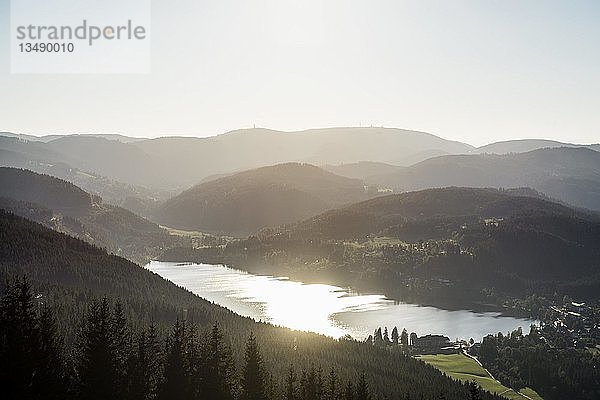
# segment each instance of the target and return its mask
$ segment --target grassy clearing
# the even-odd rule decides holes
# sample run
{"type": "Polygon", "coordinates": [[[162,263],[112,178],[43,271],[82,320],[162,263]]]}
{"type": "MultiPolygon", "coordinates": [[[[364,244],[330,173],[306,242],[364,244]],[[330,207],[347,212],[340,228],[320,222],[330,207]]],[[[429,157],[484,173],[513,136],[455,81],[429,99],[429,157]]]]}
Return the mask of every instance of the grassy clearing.
{"type": "Polygon", "coordinates": [[[375,237],[370,240],[371,245],[375,246],[390,245],[404,245],[407,243],[403,241],[396,238],[390,237],[375,237]]]}
{"type": "Polygon", "coordinates": [[[490,377],[483,367],[482,367],[474,360],[462,354],[440,355],[424,355],[415,357],[433,366],[452,378],[464,381],[468,381],[475,380],[483,389],[492,393],[499,394],[508,399],[513,400],[527,400],[526,396],[534,400],[543,400],[533,389],[525,388],[520,391],[524,396],[505,386],[490,377]]]}
{"type": "Polygon", "coordinates": [[[169,234],[176,236],[190,237],[193,238],[200,238],[204,236],[204,233],[197,231],[190,231],[172,228],[170,227],[161,225],[161,227],[167,230],[169,234]]]}

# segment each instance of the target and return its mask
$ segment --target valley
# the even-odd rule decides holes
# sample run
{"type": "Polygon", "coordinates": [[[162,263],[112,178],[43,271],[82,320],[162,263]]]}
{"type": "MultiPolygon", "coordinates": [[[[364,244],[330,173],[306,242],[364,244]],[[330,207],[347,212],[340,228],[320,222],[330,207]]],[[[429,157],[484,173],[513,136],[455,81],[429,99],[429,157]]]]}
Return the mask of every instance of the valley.
{"type": "Polygon", "coordinates": [[[0,69],[0,400],[600,400],[600,1],[537,0],[260,1],[184,0],[178,1],[0,0],[4,56],[0,69]],[[69,43],[40,43],[22,34],[26,26],[65,31],[69,43]],[[112,28],[128,24],[145,34],[119,37],[112,28]]]}
{"type": "Polygon", "coordinates": [[[397,325],[421,336],[432,333],[445,335],[453,339],[467,340],[472,337],[479,341],[486,335],[493,332],[510,332],[520,327],[526,332],[535,321],[501,316],[495,312],[479,313],[463,310],[452,311],[400,302],[375,293],[358,293],[352,289],[329,285],[304,283],[286,278],[252,274],[218,265],[183,263],[151,262],[146,268],[201,297],[227,308],[241,315],[291,329],[314,332],[337,338],[347,336],[363,341],[380,326],[384,325],[390,328],[397,325]]]}
{"type": "MultiPolygon", "coordinates": [[[[438,155],[413,165],[391,165],[383,161],[361,162],[358,154],[353,163],[319,166],[297,161],[247,168],[232,164],[230,172],[203,169],[196,181],[166,179],[165,171],[135,179],[101,166],[103,149],[128,157],[133,150],[135,163],[161,165],[160,156],[146,140],[108,139],[101,137],[52,138],[45,142],[4,140],[9,167],[0,168],[0,207],[6,211],[3,271],[7,280],[25,274],[42,296],[58,306],[56,317],[67,344],[77,340],[73,318],[102,292],[122,301],[133,325],[157,323],[165,337],[174,317],[183,317],[204,329],[217,321],[234,349],[241,350],[249,329],[257,333],[267,369],[275,372],[274,381],[284,382],[285,362],[293,356],[286,344],[292,338],[296,350],[301,336],[307,345],[302,365],[316,362],[323,368],[333,367],[343,380],[351,376],[356,358],[337,358],[334,366],[322,354],[338,354],[337,346],[349,346],[360,352],[360,360],[373,360],[365,377],[374,392],[384,397],[407,389],[404,383],[389,388],[378,364],[408,366],[422,372],[418,349],[375,339],[379,327],[403,329],[425,340],[431,335],[451,338],[452,353],[490,348],[490,335],[521,335],[523,342],[494,342],[498,348],[528,344],[518,351],[535,352],[537,347],[560,349],[558,355],[577,366],[590,364],[600,337],[597,323],[599,272],[600,215],[596,213],[593,185],[588,192],[547,186],[551,175],[562,182],[596,182],[598,152],[573,146],[531,150],[532,143],[523,144],[525,152],[491,156],[463,148],[464,155],[438,155]],[[8,243],[19,243],[14,234],[49,236],[47,229],[71,236],[51,239],[72,250],[49,257],[52,246],[44,249],[5,248],[8,243]],[[494,175],[474,179],[456,171],[491,160],[499,166],[494,175]],[[547,157],[563,157],[563,167],[552,170],[547,157]],[[573,317],[570,304],[584,304],[585,311],[573,317]],[[515,181],[500,176],[517,176],[518,167],[529,172],[515,181]],[[104,270],[96,270],[94,257],[104,257],[104,270]],[[59,152],[69,147],[79,157],[64,157],[59,152]],[[545,343],[529,328],[538,325],[545,343]],[[415,181],[410,176],[427,177],[429,173],[434,179],[415,181]],[[31,225],[12,214],[42,225],[31,225]],[[26,230],[7,233],[20,225],[26,230]],[[100,153],[89,157],[81,155],[91,151],[100,153]]],[[[555,389],[537,376],[523,377],[522,372],[505,373],[507,359],[494,356],[488,349],[481,360],[500,374],[500,385],[516,390],[502,392],[482,381],[476,383],[442,384],[447,399],[479,386],[508,398],[536,390],[544,399],[556,399],[563,390],[577,391],[571,382],[560,382],[555,389]]],[[[254,131],[252,135],[280,136],[277,132],[254,131]]],[[[410,393],[426,393],[410,383],[410,393]]],[[[440,363],[436,368],[454,375],[440,363]]],[[[446,352],[442,346],[427,351],[446,352]]],[[[487,175],[494,168],[482,166],[487,175]]],[[[434,396],[428,386],[426,398],[434,396]]]]}

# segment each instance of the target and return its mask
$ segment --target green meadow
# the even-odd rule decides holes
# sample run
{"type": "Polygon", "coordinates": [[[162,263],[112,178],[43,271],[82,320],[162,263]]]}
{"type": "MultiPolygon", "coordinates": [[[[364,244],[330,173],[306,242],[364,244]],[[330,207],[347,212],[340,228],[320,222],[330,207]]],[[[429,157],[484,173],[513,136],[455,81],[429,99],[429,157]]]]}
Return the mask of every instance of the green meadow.
{"type": "Polygon", "coordinates": [[[542,400],[542,397],[537,394],[533,389],[527,388],[522,389],[518,392],[503,385],[499,382],[491,378],[484,368],[474,360],[462,354],[453,354],[449,355],[440,354],[436,355],[422,355],[414,357],[433,366],[452,378],[464,381],[468,381],[475,380],[483,389],[492,393],[498,394],[508,399],[521,400],[531,399],[536,400],[542,400]]]}

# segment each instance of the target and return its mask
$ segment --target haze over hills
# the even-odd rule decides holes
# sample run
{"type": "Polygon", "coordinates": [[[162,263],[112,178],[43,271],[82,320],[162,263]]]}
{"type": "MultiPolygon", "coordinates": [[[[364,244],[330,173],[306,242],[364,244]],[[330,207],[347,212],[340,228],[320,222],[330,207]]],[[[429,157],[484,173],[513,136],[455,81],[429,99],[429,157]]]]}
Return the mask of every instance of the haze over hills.
{"type": "Polygon", "coordinates": [[[147,138],[132,137],[116,133],[96,133],[74,134],[54,134],[38,136],[25,134],[20,134],[9,132],[3,131],[5,132],[0,132],[0,136],[12,137],[28,141],[37,141],[46,143],[59,138],[77,136],[84,136],[89,137],[104,138],[110,140],[114,140],[119,141],[123,143],[130,143],[146,139],[147,138]]]}
{"type": "MultiPolygon", "coordinates": [[[[419,190],[429,188],[452,186],[509,188],[514,187],[530,187],[554,198],[578,207],[600,210],[600,152],[585,148],[556,148],[554,149],[542,149],[524,153],[500,155],[454,155],[433,158],[406,168],[398,168],[391,172],[385,172],[379,175],[369,175],[370,171],[364,172],[362,178],[366,183],[391,188],[398,192],[419,190]]],[[[358,171],[353,176],[359,176],[358,171]]]]}
{"type": "Polygon", "coordinates": [[[0,168],[0,207],[19,215],[29,218],[61,232],[67,233],[135,261],[142,263],[159,254],[168,247],[180,242],[157,225],[122,208],[104,203],[99,196],[93,196],[70,183],[53,177],[15,168],[0,168]]]}
{"type": "Polygon", "coordinates": [[[453,154],[469,151],[472,147],[462,143],[445,140],[427,133],[390,128],[337,128],[317,129],[295,132],[285,132],[260,128],[238,130],[207,138],[164,137],[136,143],[137,146],[151,155],[163,157],[176,165],[182,171],[192,167],[206,172],[205,176],[217,173],[253,168],[285,162],[306,162],[317,164],[352,162],[363,160],[390,162],[401,164],[408,158],[425,151],[440,151],[453,154]]]}
{"type": "Polygon", "coordinates": [[[520,140],[513,140],[497,142],[479,147],[470,151],[470,153],[479,154],[487,153],[492,154],[522,153],[545,148],[574,147],[590,148],[590,149],[598,151],[600,150],[600,144],[582,145],[570,143],[565,143],[551,140],[537,139],[522,139],[520,140]]]}
{"type": "Polygon", "coordinates": [[[245,170],[286,162],[308,162],[319,165],[332,172],[398,191],[447,186],[505,187],[530,186],[550,196],[577,206],[599,209],[596,172],[586,170],[590,156],[585,150],[598,149],[598,145],[583,146],[543,140],[520,140],[494,143],[476,149],[463,143],[448,141],[426,133],[396,129],[371,127],[314,129],[297,132],[284,132],[259,128],[239,130],[207,138],[173,137],[134,140],[106,135],[72,135],[49,139],[47,143],[0,136],[0,164],[31,169],[63,178],[101,196],[107,201],[145,215],[150,215],[154,207],[170,196],[194,185],[245,170]],[[566,146],[581,151],[575,156],[569,156],[558,148],[537,150],[555,151],[558,158],[570,158],[565,168],[553,166],[549,159],[521,153],[532,148],[566,146]],[[499,158],[474,153],[504,153],[499,158]]]}
{"type": "Polygon", "coordinates": [[[184,189],[196,184],[209,175],[228,173],[286,162],[308,162],[316,164],[351,162],[366,160],[407,164],[423,160],[432,155],[465,153],[473,147],[456,141],[449,141],[427,133],[390,128],[340,128],[314,129],[298,132],[286,132],[258,128],[238,130],[207,138],[182,137],[168,137],[132,141],[128,139],[111,135],[71,135],[45,139],[47,143],[14,134],[9,138],[0,138],[0,148],[21,153],[30,161],[49,163],[64,163],[73,168],[125,183],[148,187],[157,190],[184,189]]]}
{"type": "Polygon", "coordinates": [[[174,227],[237,235],[246,235],[266,226],[274,226],[297,221],[319,213],[333,207],[362,200],[373,196],[365,188],[360,180],[341,177],[308,164],[289,163],[250,170],[197,185],[164,203],[155,213],[155,219],[162,224],[174,227]]]}
{"type": "MultiPolygon", "coordinates": [[[[371,128],[338,129],[288,133],[256,129],[233,132],[213,138],[165,138],[125,143],[103,137],[67,136],[40,142],[0,136],[0,164],[21,166],[62,176],[144,212],[158,222],[177,228],[236,236],[249,236],[243,239],[181,232],[175,237],[159,226],[60,179],[16,169],[0,168],[0,208],[141,263],[151,259],[231,265],[244,270],[351,287],[365,293],[373,290],[395,299],[443,308],[510,310],[542,321],[551,303],[579,301],[597,303],[600,290],[600,215],[570,205],[600,210],[600,153],[589,148],[565,146],[518,152],[539,146],[552,147],[562,143],[537,141],[490,145],[478,155],[476,149],[417,132],[371,128]],[[297,162],[260,166],[281,159],[317,161],[323,168],[297,162]],[[196,184],[160,205],[166,189],[178,192],[192,183],[196,184]],[[379,189],[392,189],[400,194],[384,196],[379,189]]],[[[0,211],[0,233],[5,240],[0,247],[1,273],[27,272],[45,295],[60,298],[69,310],[83,307],[80,302],[92,292],[125,295],[127,310],[138,318],[165,320],[167,314],[193,303],[191,314],[203,322],[222,317],[239,334],[236,324],[243,320],[215,307],[206,307],[150,278],[127,272],[133,265],[78,242],[0,211]]],[[[383,369],[372,377],[378,390],[388,393],[407,393],[387,351],[366,363],[362,362],[379,349],[376,340],[351,348],[340,340],[338,350],[361,350],[361,365],[383,369]],[[396,386],[391,385],[380,377],[389,375],[396,386]]],[[[268,335],[270,361],[282,371],[281,355],[292,348],[289,341],[279,348],[278,340],[268,335]]],[[[311,361],[341,356],[329,347],[326,355],[310,356],[311,361]]],[[[353,352],[347,352],[350,369],[357,368],[353,352]]],[[[271,326],[248,324],[272,335],[271,326]]],[[[590,344],[594,333],[588,330],[586,338],[590,344]]]]}
{"type": "MultiPolygon", "coordinates": [[[[88,192],[100,196],[108,203],[120,206],[139,214],[146,215],[161,201],[171,197],[173,193],[167,191],[153,190],[143,186],[126,183],[86,170],[74,167],[73,165],[79,164],[76,157],[72,157],[59,153],[46,144],[39,142],[28,142],[17,138],[0,136],[0,166],[28,169],[38,173],[54,176],[72,183],[88,192]]],[[[123,168],[131,170],[133,168],[121,165],[123,168]]],[[[61,150],[59,145],[57,150],[61,150]]]]}
{"type": "Polygon", "coordinates": [[[370,177],[383,175],[395,172],[407,168],[380,162],[362,161],[361,162],[335,165],[327,165],[323,166],[323,169],[338,175],[356,179],[360,179],[364,181],[368,181],[370,177]]]}
{"type": "Polygon", "coordinates": [[[444,188],[384,196],[329,211],[298,223],[263,230],[249,238],[220,249],[176,249],[166,252],[164,259],[175,261],[191,260],[232,265],[240,268],[287,276],[319,277],[324,276],[356,286],[372,284],[398,296],[449,304],[456,302],[463,307],[470,301],[499,305],[509,296],[569,294],[578,298],[597,299],[600,285],[600,251],[597,246],[600,236],[600,216],[595,213],[581,211],[537,197],[528,189],[505,190],[464,188],[444,188]]]}
{"type": "MultiPolygon", "coordinates": [[[[338,128],[314,129],[296,132],[285,132],[260,128],[238,130],[215,136],[201,138],[189,137],[165,137],[154,139],[133,138],[114,134],[58,135],[39,138],[29,135],[1,133],[0,136],[12,136],[11,141],[0,137],[0,149],[15,151],[23,154],[28,158],[46,162],[62,162],[86,172],[94,173],[122,182],[155,188],[188,187],[213,174],[225,174],[285,162],[307,162],[319,165],[330,165],[354,163],[364,161],[406,166],[434,157],[457,154],[522,152],[538,148],[565,146],[581,147],[580,145],[541,140],[520,140],[495,143],[477,148],[459,142],[449,141],[427,133],[391,128],[351,128],[338,128]]],[[[598,145],[590,145],[589,148],[597,149],[598,145]]]]}
{"type": "Polygon", "coordinates": [[[84,171],[90,171],[119,181],[137,185],[148,186],[156,188],[169,188],[171,179],[168,168],[164,167],[160,158],[150,156],[131,143],[124,143],[114,140],[108,140],[104,138],[82,136],[69,136],[56,139],[47,143],[46,147],[54,151],[69,155],[68,163],[84,171]]]}

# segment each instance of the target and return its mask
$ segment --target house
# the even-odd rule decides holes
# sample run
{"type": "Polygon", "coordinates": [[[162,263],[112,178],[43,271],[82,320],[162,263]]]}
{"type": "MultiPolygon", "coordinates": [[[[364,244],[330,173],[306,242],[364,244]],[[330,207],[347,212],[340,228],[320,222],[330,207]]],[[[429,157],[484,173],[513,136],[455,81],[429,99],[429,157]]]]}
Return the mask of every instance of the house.
{"type": "Polygon", "coordinates": [[[424,351],[428,351],[437,350],[448,347],[450,344],[450,340],[448,337],[441,335],[433,335],[429,334],[424,336],[415,338],[412,344],[419,349],[424,351]]]}

